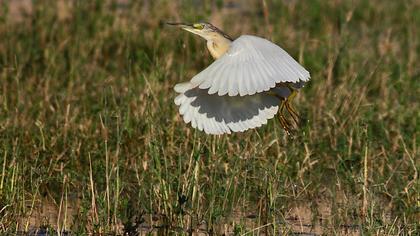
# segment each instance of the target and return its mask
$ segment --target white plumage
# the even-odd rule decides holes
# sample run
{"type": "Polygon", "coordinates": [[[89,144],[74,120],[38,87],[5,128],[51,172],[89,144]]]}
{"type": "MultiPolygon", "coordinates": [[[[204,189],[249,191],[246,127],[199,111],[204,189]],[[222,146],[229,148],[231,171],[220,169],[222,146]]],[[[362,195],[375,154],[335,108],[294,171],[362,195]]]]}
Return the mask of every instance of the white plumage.
{"type": "Polygon", "coordinates": [[[208,67],[192,78],[190,82],[175,85],[175,91],[180,94],[176,97],[175,104],[179,106],[179,111],[186,123],[191,123],[192,127],[202,130],[208,134],[219,134],[235,132],[240,132],[266,124],[269,119],[273,118],[278,111],[280,100],[277,96],[287,98],[291,91],[286,87],[275,87],[280,83],[291,82],[297,88],[302,87],[310,78],[309,72],[305,69],[280,47],[265,39],[253,36],[243,35],[232,42],[228,50],[208,67]]]}
{"type": "Polygon", "coordinates": [[[191,123],[192,127],[204,131],[208,134],[219,134],[235,132],[241,132],[251,128],[255,128],[267,123],[267,120],[274,117],[278,110],[279,99],[274,96],[263,93],[241,97],[237,96],[220,96],[216,94],[209,94],[207,90],[196,87],[189,82],[175,85],[175,91],[180,94],[175,99],[175,104],[179,106],[179,111],[186,123],[191,123]]]}
{"type": "Polygon", "coordinates": [[[191,83],[197,86],[201,89],[209,89],[209,94],[218,93],[219,97],[226,94],[230,96],[239,96],[251,95],[265,91],[275,87],[276,83],[285,82],[289,82],[296,83],[300,81],[308,81],[310,76],[308,71],[306,70],[287,53],[283,49],[267,40],[259,37],[247,35],[244,35],[233,41],[228,51],[204,70],[192,78],[191,83]]]}

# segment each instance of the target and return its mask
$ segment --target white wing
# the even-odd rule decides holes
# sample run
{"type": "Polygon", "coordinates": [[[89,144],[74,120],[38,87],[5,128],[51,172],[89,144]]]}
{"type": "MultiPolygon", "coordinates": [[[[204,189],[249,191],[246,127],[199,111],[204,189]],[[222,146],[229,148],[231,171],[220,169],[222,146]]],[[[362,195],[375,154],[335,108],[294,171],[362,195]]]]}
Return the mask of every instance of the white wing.
{"type": "Polygon", "coordinates": [[[212,94],[216,93],[220,96],[224,95],[235,96],[239,94],[240,96],[249,95],[266,91],[276,86],[276,83],[285,82],[290,82],[295,83],[308,81],[310,77],[310,73],[291,57],[288,53],[278,46],[265,39],[248,35],[244,35],[233,41],[228,51],[204,70],[192,78],[191,83],[197,86],[201,89],[208,89],[208,93],[212,94]]]}
{"type": "Polygon", "coordinates": [[[235,132],[240,132],[266,124],[268,119],[273,118],[278,111],[279,99],[273,96],[268,95],[264,93],[242,97],[219,96],[216,94],[210,95],[207,90],[201,89],[188,82],[175,85],[175,91],[181,94],[175,98],[175,104],[179,106],[179,111],[186,123],[191,122],[193,128],[197,128],[202,131],[204,130],[207,134],[219,134],[235,132]]]}

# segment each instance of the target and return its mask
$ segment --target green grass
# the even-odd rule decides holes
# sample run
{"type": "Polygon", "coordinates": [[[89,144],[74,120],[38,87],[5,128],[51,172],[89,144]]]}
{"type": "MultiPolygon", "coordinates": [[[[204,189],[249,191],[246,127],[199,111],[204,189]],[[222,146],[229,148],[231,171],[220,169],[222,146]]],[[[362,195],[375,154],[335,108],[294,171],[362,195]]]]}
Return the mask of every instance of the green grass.
{"type": "Polygon", "coordinates": [[[35,1],[31,13],[19,18],[11,15],[7,1],[0,4],[0,232],[14,233],[39,228],[70,231],[77,234],[112,232],[118,234],[134,230],[159,234],[202,232],[218,234],[287,234],[312,231],[317,234],[416,235],[420,230],[419,134],[420,130],[420,56],[420,4],[416,1],[266,1],[268,7],[265,12],[261,1],[224,7],[222,2],[202,1],[129,1],[129,5],[98,1],[71,1],[63,5],[50,1],[35,1]],[[296,58],[311,72],[312,80],[297,96],[294,104],[306,120],[294,138],[288,137],[274,118],[264,127],[242,133],[219,136],[209,136],[184,124],[173,101],[176,95],[172,88],[176,83],[189,80],[212,61],[202,39],[162,24],[177,19],[188,21],[210,20],[234,37],[244,34],[253,34],[272,39],[296,58]]]}

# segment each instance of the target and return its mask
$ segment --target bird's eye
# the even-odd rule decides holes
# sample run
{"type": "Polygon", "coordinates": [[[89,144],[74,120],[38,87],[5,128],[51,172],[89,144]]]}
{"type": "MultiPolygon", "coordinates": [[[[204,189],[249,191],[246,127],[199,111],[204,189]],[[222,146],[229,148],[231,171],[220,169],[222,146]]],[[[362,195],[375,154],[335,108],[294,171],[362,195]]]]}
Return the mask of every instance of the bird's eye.
{"type": "Polygon", "coordinates": [[[195,24],[192,26],[196,29],[201,30],[204,28],[204,25],[202,24],[195,24]]]}

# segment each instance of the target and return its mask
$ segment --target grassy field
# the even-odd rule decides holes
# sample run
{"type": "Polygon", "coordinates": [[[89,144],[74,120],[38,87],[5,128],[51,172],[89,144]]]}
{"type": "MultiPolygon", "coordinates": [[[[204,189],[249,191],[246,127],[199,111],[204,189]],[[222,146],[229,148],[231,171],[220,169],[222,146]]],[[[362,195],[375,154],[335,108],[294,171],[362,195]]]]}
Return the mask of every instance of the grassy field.
{"type": "Polygon", "coordinates": [[[19,13],[13,1],[0,1],[0,233],[17,233],[52,230],[77,234],[96,233],[135,234],[260,235],[298,234],[319,235],[418,235],[420,230],[419,134],[420,130],[420,1],[315,0],[307,1],[199,1],[35,1],[24,7],[26,13],[19,13]],[[275,118],[263,127],[242,133],[218,136],[209,136],[184,124],[173,101],[176,95],[172,88],[176,83],[188,80],[212,62],[203,40],[185,32],[166,26],[164,21],[210,21],[235,38],[242,34],[251,34],[268,38],[281,46],[297,59],[311,72],[312,80],[297,96],[294,104],[305,121],[294,137],[287,136],[275,118]]]}

